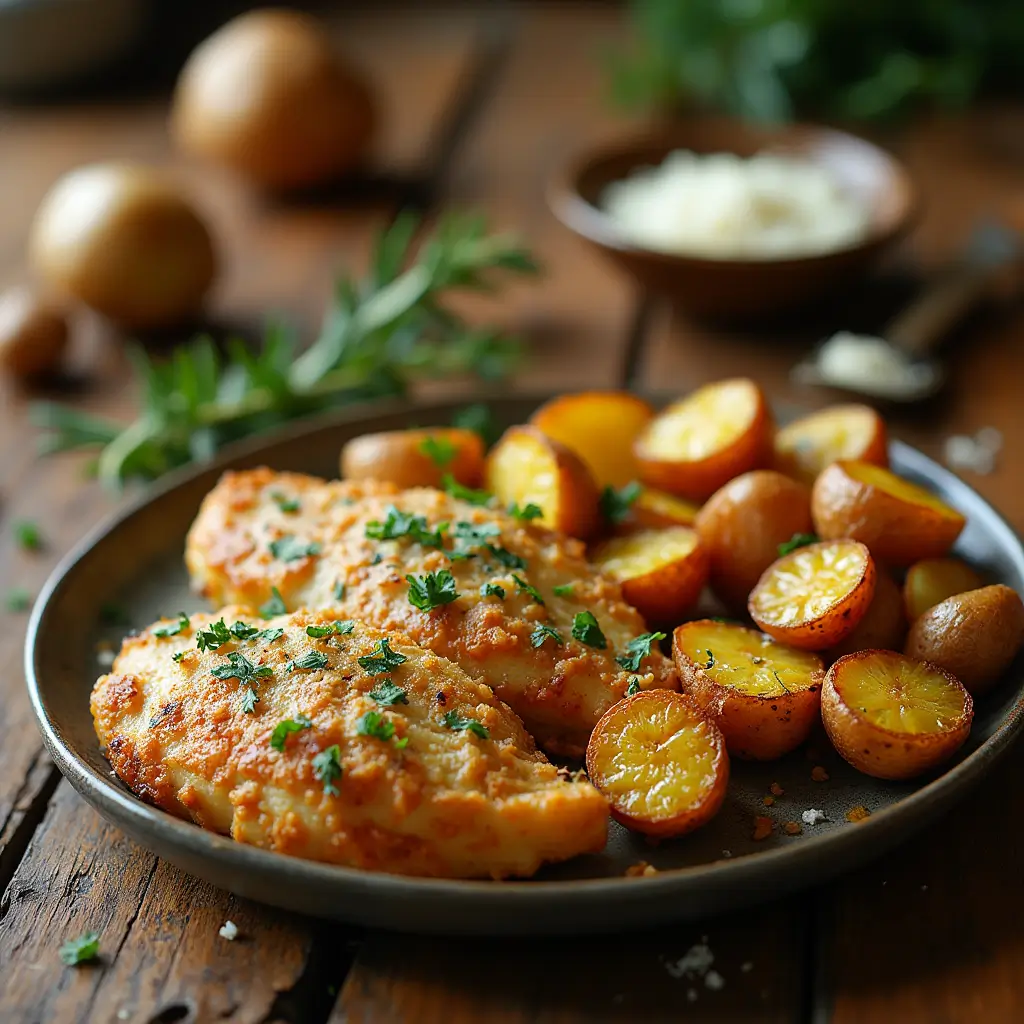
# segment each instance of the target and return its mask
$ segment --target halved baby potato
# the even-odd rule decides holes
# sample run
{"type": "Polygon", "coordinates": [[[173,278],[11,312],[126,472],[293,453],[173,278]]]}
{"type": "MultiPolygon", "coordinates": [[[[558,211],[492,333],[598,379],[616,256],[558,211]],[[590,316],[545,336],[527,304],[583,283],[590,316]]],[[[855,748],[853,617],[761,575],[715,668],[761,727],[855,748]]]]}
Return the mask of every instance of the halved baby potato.
{"type": "Polygon", "coordinates": [[[905,779],[919,775],[945,761],[964,743],[970,731],[973,714],[973,698],[957,678],[937,666],[890,651],[870,650],[847,655],[835,662],[827,673],[822,694],[822,717],[827,734],[840,755],[858,770],[881,779],[905,779]]]}
{"type": "Polygon", "coordinates": [[[931,608],[952,596],[984,587],[986,582],[970,565],[956,558],[923,559],[912,565],[907,571],[903,590],[903,594],[907,617],[911,623],[931,608]]]}
{"type": "Polygon", "coordinates": [[[683,692],[688,694],[711,716],[723,734],[730,756],[768,761],[782,756],[804,742],[819,716],[821,688],[826,674],[821,658],[812,653],[788,647],[759,632],[739,625],[709,619],[682,624],[673,633],[673,654],[680,675],[683,692]]]}
{"type": "Polygon", "coordinates": [[[876,566],[866,545],[850,540],[836,540],[816,543],[799,548],[777,560],[766,570],[750,595],[747,609],[755,622],[762,630],[784,643],[807,650],[823,650],[840,642],[851,633],[867,612],[874,594],[876,579],[876,566]]]}
{"type": "Polygon", "coordinates": [[[1024,641],[1024,604],[1015,590],[1003,585],[993,585],[955,595],[942,601],[919,616],[912,625],[904,648],[906,655],[931,662],[956,676],[973,696],[985,692],[995,684],[1007,669],[1024,641]]]}
{"type": "Polygon", "coordinates": [[[729,758],[721,732],[690,698],[675,692],[649,689],[617,703],[604,714],[591,735],[586,751],[586,769],[590,780],[609,801],[612,817],[628,828],[660,839],[683,834],[706,824],[718,811],[724,799],[729,778],[729,758]]]}
{"type": "Polygon", "coordinates": [[[798,534],[808,534],[812,529],[809,489],[792,479],[772,470],[756,470],[737,477],[727,483],[710,497],[697,516],[696,527],[710,558],[710,583],[713,590],[726,605],[734,609],[745,609],[749,594],[767,568],[777,559],[779,546],[798,534]]]}
{"type": "Polygon", "coordinates": [[[560,396],[548,402],[534,413],[529,421],[549,437],[563,444],[577,454],[587,466],[598,485],[621,488],[639,476],[633,449],[634,440],[654,417],[654,411],[646,401],[630,393],[621,391],[591,391],[560,396]]]}
{"type": "Polygon", "coordinates": [[[639,494],[630,507],[627,514],[615,527],[615,532],[621,534],[634,532],[638,529],[657,528],[675,526],[693,526],[700,510],[697,504],[649,487],[642,487],[639,494]]]}
{"type": "Polygon", "coordinates": [[[769,408],[762,391],[754,381],[742,377],[705,385],[662,411],[637,438],[634,448],[642,481],[651,486],[688,499],[702,501],[733,477],[765,464],[770,451],[772,424],[769,408]]]}
{"type": "Polygon", "coordinates": [[[829,661],[833,661],[847,654],[870,649],[902,650],[907,631],[907,623],[901,590],[896,582],[888,572],[876,566],[875,589],[871,602],[862,619],[848,636],[825,653],[829,661]]]}
{"type": "Polygon", "coordinates": [[[774,464],[777,469],[811,486],[820,472],[833,462],[840,460],[858,460],[884,467],[888,466],[887,430],[884,421],[875,409],[861,404],[843,404],[828,407],[793,422],[779,429],[774,437],[774,464]]]}
{"type": "Polygon", "coordinates": [[[587,467],[575,453],[534,426],[513,426],[507,430],[488,455],[485,465],[486,486],[505,507],[514,502],[522,507],[531,502],[543,511],[540,523],[552,529],[583,539],[591,537],[600,526],[598,489],[587,467]]]}
{"type": "Polygon", "coordinates": [[[677,623],[697,602],[708,576],[708,557],[696,531],[688,527],[672,527],[667,529],[638,531],[628,535],[609,539],[597,545],[591,553],[591,560],[600,570],[621,583],[624,598],[638,610],[649,623],[659,625],[677,623]]]}
{"type": "Polygon", "coordinates": [[[375,479],[390,482],[403,489],[422,486],[441,487],[444,476],[449,474],[460,483],[470,487],[478,487],[483,477],[484,451],[482,440],[475,432],[458,428],[411,429],[365,434],[352,439],[343,446],[340,458],[341,477],[348,479],[375,479]]]}
{"type": "Polygon", "coordinates": [[[851,538],[865,543],[875,557],[891,565],[908,565],[925,558],[935,558],[945,555],[965,525],[965,518],[928,491],[879,466],[860,461],[838,461],[826,468],[817,478],[812,491],[812,511],[816,532],[823,538],[851,538]]]}

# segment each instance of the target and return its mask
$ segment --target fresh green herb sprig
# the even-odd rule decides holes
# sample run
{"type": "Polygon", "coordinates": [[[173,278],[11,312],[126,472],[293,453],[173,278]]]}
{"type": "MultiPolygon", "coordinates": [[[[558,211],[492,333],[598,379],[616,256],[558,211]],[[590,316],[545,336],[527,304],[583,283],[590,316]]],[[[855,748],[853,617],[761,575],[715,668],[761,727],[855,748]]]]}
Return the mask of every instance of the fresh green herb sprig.
{"type": "Polygon", "coordinates": [[[445,468],[453,461],[458,453],[458,447],[454,442],[447,438],[435,435],[429,435],[420,442],[418,448],[419,452],[427,457],[439,468],[445,468]]]}
{"type": "Polygon", "coordinates": [[[813,544],[818,542],[820,538],[816,534],[808,533],[796,533],[787,541],[778,545],[777,553],[780,558],[791,553],[799,548],[813,544]]]}
{"type": "Polygon", "coordinates": [[[179,612],[178,620],[174,623],[153,628],[153,636],[160,638],[165,638],[175,636],[189,629],[190,625],[189,617],[183,612],[179,612]]]}
{"type": "Polygon", "coordinates": [[[354,631],[355,623],[351,620],[346,620],[342,621],[336,621],[324,626],[320,626],[308,625],[305,631],[307,635],[313,638],[323,638],[338,635],[349,635],[354,631]]]}
{"type": "Polygon", "coordinates": [[[607,649],[607,639],[600,628],[597,618],[589,611],[582,611],[575,615],[571,632],[573,637],[586,645],[599,649],[607,649]]]}
{"type": "Polygon", "coordinates": [[[458,711],[452,710],[444,714],[443,724],[454,731],[467,731],[482,739],[488,739],[490,734],[486,726],[478,721],[464,717],[458,711]]]}
{"type": "Polygon", "coordinates": [[[531,644],[534,648],[538,648],[542,647],[546,640],[550,638],[556,643],[554,644],[561,646],[564,641],[559,631],[550,625],[541,623],[537,625],[531,634],[531,644]]]}
{"type": "Polygon", "coordinates": [[[420,610],[427,611],[454,602],[459,596],[455,580],[450,571],[445,569],[423,575],[408,574],[405,578],[409,585],[408,596],[409,603],[420,610]]]}
{"type": "Polygon", "coordinates": [[[314,723],[305,715],[300,713],[293,719],[284,719],[277,724],[272,732],[270,742],[272,748],[280,752],[285,750],[288,735],[311,728],[314,723]]]}
{"type": "Polygon", "coordinates": [[[617,663],[626,670],[634,673],[640,671],[641,662],[649,656],[654,645],[667,637],[664,632],[651,632],[636,637],[627,644],[624,654],[616,658],[617,663]]]}
{"type": "Polygon", "coordinates": [[[334,783],[343,776],[343,767],[341,763],[341,753],[339,745],[334,744],[321,751],[313,757],[312,764],[314,777],[322,782],[324,794],[337,796],[340,792],[334,783]]]}
{"type": "Polygon", "coordinates": [[[491,290],[498,276],[535,274],[538,268],[530,253],[510,237],[488,234],[483,218],[462,214],[448,215],[417,249],[418,216],[403,212],[378,238],[367,279],[339,278],[320,335],[301,353],[294,333],[282,324],[269,324],[260,351],[252,352],[240,339],[230,339],[223,354],[208,336],[178,347],[166,361],[155,361],[139,348],[131,352],[141,407],[135,422],[127,424],[58,404],[43,402],[32,407],[32,421],[45,431],[39,450],[46,454],[78,449],[98,450],[97,474],[103,483],[116,489],[132,478],[152,479],[188,462],[209,460],[223,444],[301,417],[356,401],[404,395],[412,379],[473,373],[487,380],[503,376],[519,356],[520,345],[491,327],[471,327],[446,305],[451,292],[491,290]]]}
{"type": "Polygon", "coordinates": [[[398,704],[409,704],[406,691],[394,684],[390,678],[385,678],[368,692],[369,697],[382,706],[392,706],[398,704]]]}
{"type": "Polygon", "coordinates": [[[73,966],[94,960],[99,956],[99,935],[95,932],[88,932],[76,939],[69,940],[60,947],[59,954],[61,960],[65,965],[73,966]]]}
{"type": "Polygon", "coordinates": [[[390,638],[384,637],[376,642],[370,654],[358,657],[358,664],[371,676],[383,675],[389,673],[407,660],[406,656],[391,649],[390,644],[390,638]]]}
{"type": "Polygon", "coordinates": [[[599,504],[602,515],[610,522],[614,524],[619,524],[625,521],[629,515],[633,505],[642,493],[642,487],[638,482],[632,481],[619,490],[607,485],[602,491],[599,504]]]}
{"type": "Polygon", "coordinates": [[[32,520],[20,520],[13,525],[13,532],[16,543],[21,549],[31,552],[38,552],[44,547],[44,541],[39,526],[32,520]]]}

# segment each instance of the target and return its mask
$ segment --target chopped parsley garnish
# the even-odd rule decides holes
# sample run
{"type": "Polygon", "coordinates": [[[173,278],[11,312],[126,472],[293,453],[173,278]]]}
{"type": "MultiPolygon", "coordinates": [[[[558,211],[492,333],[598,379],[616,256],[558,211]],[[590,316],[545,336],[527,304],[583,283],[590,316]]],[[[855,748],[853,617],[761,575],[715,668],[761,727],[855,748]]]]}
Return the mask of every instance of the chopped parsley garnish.
{"type": "Polygon", "coordinates": [[[527,567],[527,563],[524,559],[503,547],[487,544],[486,549],[505,567],[511,569],[525,570],[527,567]]]}
{"type": "Polygon", "coordinates": [[[175,663],[179,663],[183,660],[185,652],[180,651],[176,652],[172,655],[172,659],[175,663]]]}
{"type": "Polygon", "coordinates": [[[22,612],[28,610],[31,604],[31,595],[25,588],[19,587],[15,587],[8,591],[5,601],[7,610],[12,613],[22,612]]]}
{"type": "Polygon", "coordinates": [[[531,635],[531,643],[534,648],[540,648],[548,638],[553,639],[557,645],[563,645],[563,639],[560,633],[552,626],[545,624],[538,624],[533,631],[531,635]]]}
{"type": "Polygon", "coordinates": [[[255,666],[242,654],[238,652],[228,653],[228,663],[217,666],[210,671],[215,678],[222,679],[236,678],[243,683],[260,677],[272,676],[273,670],[268,666],[255,666]]]}
{"type": "Polygon", "coordinates": [[[322,638],[337,635],[347,635],[352,633],[355,625],[353,621],[349,620],[337,621],[325,626],[316,626],[310,625],[306,627],[306,634],[311,637],[316,638],[322,638]]]}
{"type": "Polygon", "coordinates": [[[455,601],[459,596],[454,578],[449,570],[444,569],[424,575],[406,575],[406,580],[409,584],[408,597],[409,603],[420,610],[427,611],[455,601]]]}
{"type": "Polygon", "coordinates": [[[299,511],[301,506],[298,499],[289,497],[281,492],[272,492],[271,497],[282,513],[294,513],[299,511]]]}
{"type": "Polygon", "coordinates": [[[358,657],[358,664],[371,676],[386,674],[404,663],[408,659],[404,655],[391,649],[389,637],[384,637],[377,641],[370,655],[358,657]]]}
{"type": "Polygon", "coordinates": [[[320,543],[303,541],[291,534],[287,534],[269,543],[269,549],[274,558],[286,563],[317,555],[321,552],[321,547],[320,543]]]}
{"type": "Polygon", "coordinates": [[[466,521],[459,521],[454,524],[453,536],[459,541],[468,546],[479,546],[487,544],[489,538],[500,535],[500,527],[494,523],[486,523],[476,524],[466,521]]]}
{"type": "Polygon", "coordinates": [[[443,545],[444,524],[440,525],[434,530],[429,529],[425,517],[402,512],[392,504],[387,508],[384,522],[372,521],[366,524],[365,535],[368,539],[381,540],[390,540],[408,538],[424,546],[439,548],[443,545]]]}
{"type": "Polygon", "coordinates": [[[189,629],[190,624],[189,617],[183,612],[179,612],[178,621],[174,624],[155,627],[152,632],[154,637],[164,638],[178,635],[184,631],[189,629]]]}
{"type": "Polygon", "coordinates": [[[787,541],[778,546],[778,556],[781,557],[785,556],[801,547],[816,543],[820,540],[817,535],[809,533],[796,533],[787,541]]]}
{"type": "Polygon", "coordinates": [[[289,672],[300,670],[307,671],[324,669],[328,667],[328,658],[320,651],[311,650],[300,658],[289,661],[286,665],[285,670],[289,672]]]}
{"type": "Polygon", "coordinates": [[[367,736],[386,741],[390,740],[396,731],[394,723],[386,719],[382,713],[377,711],[370,711],[363,714],[357,723],[357,734],[367,736]]]}
{"type": "Polygon", "coordinates": [[[367,694],[375,701],[384,706],[391,706],[397,704],[409,704],[406,691],[396,685],[389,679],[384,679],[367,694]]]}
{"type": "Polygon", "coordinates": [[[626,653],[616,658],[617,663],[629,672],[638,672],[643,659],[650,655],[653,645],[666,638],[666,634],[658,631],[641,635],[630,641],[626,646],[626,653]]]}
{"type": "Polygon", "coordinates": [[[443,488],[452,497],[477,506],[486,506],[491,502],[493,495],[486,491],[473,489],[461,484],[450,474],[445,474],[443,478],[443,488]]]}
{"type": "Polygon", "coordinates": [[[99,616],[102,624],[108,626],[122,626],[129,625],[131,621],[128,610],[122,605],[115,602],[106,602],[101,605],[99,616]]]}
{"type": "Polygon", "coordinates": [[[632,676],[630,679],[625,692],[625,697],[630,697],[635,695],[640,692],[640,680],[638,676],[632,676]]]}
{"type": "Polygon", "coordinates": [[[257,632],[253,638],[270,642],[275,641],[284,635],[284,629],[275,627],[262,630],[257,632]]]}
{"type": "Polygon", "coordinates": [[[597,619],[590,611],[583,611],[575,614],[571,633],[573,637],[583,643],[594,648],[603,649],[607,648],[607,641],[599,626],[597,619]]]}
{"type": "Polygon", "coordinates": [[[622,523],[628,516],[633,505],[642,493],[642,486],[634,480],[618,490],[610,486],[605,487],[600,497],[600,509],[603,516],[610,522],[614,524],[622,523]]]}
{"type": "Polygon", "coordinates": [[[87,932],[79,938],[67,941],[60,947],[59,954],[61,961],[66,965],[71,966],[97,959],[99,951],[99,935],[95,932],[87,932]]]}
{"type": "Polygon", "coordinates": [[[271,598],[258,609],[262,618],[270,618],[287,613],[287,608],[283,599],[279,591],[276,587],[271,587],[272,594],[271,598]]]}
{"type": "Polygon", "coordinates": [[[250,639],[260,634],[260,630],[256,627],[239,621],[228,627],[223,618],[210,625],[209,629],[196,631],[196,645],[200,651],[215,650],[224,644],[238,640],[250,639]]]}
{"type": "Polygon", "coordinates": [[[334,599],[339,601],[344,599],[346,595],[346,584],[340,580],[336,581],[332,589],[332,596],[334,599]]]}
{"type": "Polygon", "coordinates": [[[521,508],[516,502],[512,502],[508,507],[508,513],[518,520],[526,522],[543,517],[543,511],[540,507],[533,503],[528,503],[521,508]]]}
{"type": "Polygon", "coordinates": [[[383,556],[380,552],[376,552],[373,556],[370,561],[370,565],[373,566],[379,565],[383,560],[383,556]]]}
{"type": "Polygon", "coordinates": [[[486,447],[492,445],[499,437],[500,431],[488,406],[478,403],[466,407],[456,412],[452,418],[453,426],[472,431],[480,436],[486,447]]]}
{"type": "Polygon", "coordinates": [[[454,731],[468,731],[482,739],[489,739],[489,730],[481,723],[475,720],[463,717],[457,711],[451,710],[444,715],[443,724],[454,731]]]}
{"type": "Polygon", "coordinates": [[[715,659],[713,653],[710,649],[706,649],[705,652],[707,654],[708,658],[707,662],[702,666],[705,670],[709,670],[710,668],[714,667],[715,663],[715,659]]]}
{"type": "Polygon", "coordinates": [[[276,750],[282,753],[285,749],[288,735],[310,728],[314,725],[308,717],[300,713],[293,719],[284,719],[276,725],[271,735],[270,744],[276,750]]]}
{"type": "Polygon", "coordinates": [[[556,596],[563,597],[569,597],[574,596],[574,583],[569,583],[567,584],[561,584],[553,587],[553,592],[556,596]]]}
{"type": "Polygon", "coordinates": [[[334,744],[317,754],[312,761],[314,777],[323,782],[323,790],[325,794],[337,796],[339,791],[333,782],[342,777],[343,771],[340,759],[341,753],[338,745],[334,744]]]}
{"type": "Polygon", "coordinates": [[[44,544],[41,532],[37,524],[29,520],[21,520],[13,524],[13,533],[17,545],[24,550],[35,552],[41,550],[44,544]]]}
{"type": "Polygon", "coordinates": [[[513,579],[519,592],[527,594],[537,603],[541,605],[545,604],[544,599],[536,588],[517,575],[513,574],[513,579]]]}
{"type": "Polygon", "coordinates": [[[428,457],[438,468],[443,468],[449,465],[455,458],[458,452],[458,446],[448,438],[439,436],[429,435],[422,440],[418,446],[419,452],[428,457]]]}
{"type": "Polygon", "coordinates": [[[496,596],[500,599],[504,599],[506,595],[505,589],[501,586],[497,584],[488,582],[482,585],[480,589],[480,593],[482,597],[496,596]]]}
{"type": "Polygon", "coordinates": [[[250,686],[243,691],[242,698],[242,712],[251,714],[255,712],[255,706],[259,701],[259,697],[254,688],[250,686]]]}

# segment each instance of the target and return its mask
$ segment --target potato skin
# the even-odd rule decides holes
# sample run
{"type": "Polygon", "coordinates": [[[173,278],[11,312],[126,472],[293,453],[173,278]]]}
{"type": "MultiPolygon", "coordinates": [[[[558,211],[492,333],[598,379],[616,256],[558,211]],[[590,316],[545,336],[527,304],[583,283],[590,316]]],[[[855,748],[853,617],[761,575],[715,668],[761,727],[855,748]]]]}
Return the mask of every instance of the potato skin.
{"type": "Polygon", "coordinates": [[[772,470],[756,470],[738,476],[716,491],[698,513],[696,527],[710,558],[710,583],[717,596],[732,609],[745,609],[749,594],[764,572],[778,557],[778,547],[797,534],[811,532],[810,491],[800,483],[772,470]]]}
{"type": "MultiPolygon", "coordinates": [[[[862,651],[842,657],[833,664],[826,675],[821,697],[822,719],[827,735],[838,753],[849,763],[860,771],[876,778],[896,780],[912,778],[929,770],[949,758],[968,738],[973,717],[973,702],[970,694],[965,691],[965,706],[962,718],[955,728],[940,734],[916,734],[900,733],[877,726],[847,704],[840,695],[842,674],[856,667],[857,660],[880,652],[862,651]]],[[[951,684],[963,688],[957,679],[937,666],[928,666],[947,676],[951,684]]]]}
{"type": "Polygon", "coordinates": [[[364,434],[350,440],[342,448],[340,459],[341,476],[345,479],[376,479],[392,483],[403,489],[424,486],[441,487],[446,474],[450,474],[460,483],[473,488],[478,487],[483,477],[484,449],[482,440],[475,432],[458,428],[432,428],[403,430],[364,434]],[[431,437],[454,446],[455,455],[449,464],[439,466],[422,448],[431,437]]]}
{"type": "Polygon", "coordinates": [[[847,537],[863,542],[879,560],[891,565],[902,566],[927,558],[937,558],[946,554],[964,527],[963,516],[949,517],[932,508],[901,499],[850,475],[845,468],[852,463],[839,461],[826,468],[818,477],[812,490],[812,513],[816,533],[824,539],[847,537]]]}
{"type": "Polygon", "coordinates": [[[908,656],[933,663],[958,678],[972,695],[982,694],[992,688],[1010,665],[1024,641],[1024,603],[1015,591],[1005,585],[992,585],[947,598],[924,613],[911,626],[904,650],[908,656]]]}
{"type": "Polygon", "coordinates": [[[16,378],[26,378],[56,369],[64,355],[68,340],[68,326],[66,318],[59,309],[24,287],[15,287],[0,295],[0,371],[16,378]]]}
{"type": "Polygon", "coordinates": [[[985,581],[976,571],[964,562],[954,558],[926,559],[914,564],[908,569],[904,583],[903,594],[906,614],[909,621],[913,622],[922,614],[949,597],[985,587],[985,581]]]}
{"type": "Polygon", "coordinates": [[[877,569],[874,596],[864,616],[852,632],[846,638],[826,652],[828,659],[833,661],[847,654],[869,649],[902,650],[907,631],[907,625],[902,594],[899,587],[890,574],[883,569],[877,569]]]}

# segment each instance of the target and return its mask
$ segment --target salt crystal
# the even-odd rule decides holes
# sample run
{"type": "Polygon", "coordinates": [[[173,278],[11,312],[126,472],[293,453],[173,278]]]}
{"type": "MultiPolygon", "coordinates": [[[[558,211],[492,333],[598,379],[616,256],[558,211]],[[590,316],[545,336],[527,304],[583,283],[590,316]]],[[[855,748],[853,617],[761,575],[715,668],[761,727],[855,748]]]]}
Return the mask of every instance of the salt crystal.
{"type": "Polygon", "coordinates": [[[742,973],[749,973],[753,968],[752,962],[748,961],[743,963],[742,962],[740,969],[742,973]]]}
{"type": "Polygon", "coordinates": [[[112,649],[102,649],[97,651],[96,656],[97,663],[102,667],[111,667],[115,661],[116,655],[112,649]]]}
{"type": "Polygon", "coordinates": [[[803,822],[808,825],[814,825],[826,820],[826,816],[822,810],[812,808],[804,811],[801,816],[803,822]]]}
{"type": "Polygon", "coordinates": [[[233,941],[238,936],[238,928],[231,920],[226,920],[224,924],[219,930],[219,935],[229,941],[233,941]]]}
{"type": "Polygon", "coordinates": [[[674,978],[679,978],[705,975],[715,960],[714,954],[704,941],[691,947],[684,956],[674,962],[664,962],[665,970],[674,978]]]}
{"type": "Polygon", "coordinates": [[[695,1002],[698,997],[698,993],[696,989],[690,988],[687,992],[687,1000],[690,1002],[695,1002]]]}
{"type": "Polygon", "coordinates": [[[721,990],[725,985],[724,979],[716,970],[709,970],[705,975],[704,979],[706,987],[714,991],[721,990]]]}

